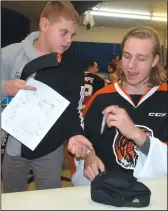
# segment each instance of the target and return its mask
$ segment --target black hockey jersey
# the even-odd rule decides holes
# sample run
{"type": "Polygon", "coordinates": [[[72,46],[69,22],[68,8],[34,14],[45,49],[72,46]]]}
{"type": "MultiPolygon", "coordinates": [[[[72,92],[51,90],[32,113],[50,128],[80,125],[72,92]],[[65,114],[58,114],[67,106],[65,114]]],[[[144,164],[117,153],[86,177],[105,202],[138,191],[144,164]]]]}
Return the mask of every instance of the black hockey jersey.
{"type": "Polygon", "coordinates": [[[85,72],[84,85],[85,83],[85,96],[84,100],[83,105],[86,105],[91,96],[97,91],[105,86],[105,81],[99,76],[95,74],[89,73],[91,72],[85,72]]]}
{"type": "MultiPolygon", "coordinates": [[[[22,157],[29,159],[35,159],[46,155],[57,149],[61,145],[72,136],[75,135],[84,134],[83,129],[83,120],[81,109],[82,111],[82,104],[84,96],[84,80],[83,82],[84,74],[82,69],[74,57],[67,50],[62,56],[62,62],[58,65],[51,62],[50,59],[47,59],[48,64],[49,65],[45,64],[45,68],[38,70],[36,74],[35,79],[42,82],[46,84],[52,88],[64,97],[71,102],[67,108],[56,122],[49,131],[34,151],[32,151],[24,145],[22,143],[21,153],[22,157]]],[[[36,60],[36,66],[38,66],[37,61],[42,59],[38,58],[36,60]]]]}
{"type": "Polygon", "coordinates": [[[97,154],[105,165],[105,170],[112,170],[116,169],[120,171],[125,171],[132,174],[137,162],[138,154],[138,148],[133,141],[128,139],[121,134],[119,130],[114,127],[110,128],[109,129],[106,125],[103,133],[101,135],[101,125],[103,116],[102,111],[107,107],[111,105],[117,105],[120,107],[125,108],[129,115],[132,119],[135,125],[145,131],[148,135],[153,136],[164,142],[168,142],[168,91],[166,82],[159,87],[150,88],[140,99],[138,103],[135,105],[130,95],[128,95],[124,89],[118,84],[120,83],[116,83],[107,86],[94,94],[86,106],[83,112],[85,116],[84,120],[85,126],[85,131],[86,135],[92,142],[97,154]]]}

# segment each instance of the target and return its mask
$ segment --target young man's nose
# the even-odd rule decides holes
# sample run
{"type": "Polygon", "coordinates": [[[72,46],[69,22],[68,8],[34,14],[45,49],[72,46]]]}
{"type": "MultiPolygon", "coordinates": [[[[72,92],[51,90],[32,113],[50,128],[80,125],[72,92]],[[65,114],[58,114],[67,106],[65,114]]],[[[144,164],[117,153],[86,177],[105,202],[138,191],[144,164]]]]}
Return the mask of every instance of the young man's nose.
{"type": "Polygon", "coordinates": [[[129,62],[129,68],[132,68],[136,66],[136,62],[137,63],[135,58],[132,58],[129,62]]]}

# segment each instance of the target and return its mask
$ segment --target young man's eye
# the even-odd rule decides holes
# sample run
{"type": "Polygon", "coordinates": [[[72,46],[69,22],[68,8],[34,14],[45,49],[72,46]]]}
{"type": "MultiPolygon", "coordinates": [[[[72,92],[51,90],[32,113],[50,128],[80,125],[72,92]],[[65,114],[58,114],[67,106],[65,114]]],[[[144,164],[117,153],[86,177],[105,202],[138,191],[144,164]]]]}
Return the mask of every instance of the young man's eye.
{"type": "Polygon", "coordinates": [[[145,58],[138,58],[139,61],[145,61],[145,58]]]}
{"type": "Polygon", "coordinates": [[[124,58],[129,59],[131,57],[128,55],[123,55],[124,58]]]}

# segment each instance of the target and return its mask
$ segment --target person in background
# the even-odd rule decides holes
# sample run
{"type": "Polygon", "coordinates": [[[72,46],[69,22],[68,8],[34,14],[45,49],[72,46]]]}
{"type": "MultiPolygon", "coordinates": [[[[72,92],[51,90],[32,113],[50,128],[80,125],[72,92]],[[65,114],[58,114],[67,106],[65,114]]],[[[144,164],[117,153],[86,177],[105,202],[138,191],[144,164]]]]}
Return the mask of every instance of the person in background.
{"type": "Polygon", "coordinates": [[[39,189],[60,188],[61,184],[61,174],[64,157],[63,147],[65,140],[68,140],[68,150],[77,156],[85,156],[87,148],[92,148],[92,144],[84,137],[82,116],[81,112],[82,104],[82,95],[84,75],[74,57],[66,52],[70,46],[73,38],[77,31],[80,21],[79,16],[70,2],[64,2],[54,1],[48,3],[42,12],[39,23],[40,31],[31,33],[20,43],[12,44],[2,49],[2,53],[1,57],[2,61],[2,101],[8,97],[13,97],[17,94],[19,90],[29,90],[36,91],[35,87],[26,86],[26,81],[16,77],[21,74],[23,67],[29,62],[41,56],[51,53],[56,53],[62,55],[63,62],[56,69],[51,67],[43,74],[47,74],[47,76],[42,78],[48,81],[50,86],[57,91],[57,87],[72,100],[70,100],[70,105],[64,112],[59,119],[53,126],[46,135],[34,151],[32,151],[11,136],[9,136],[2,165],[3,185],[4,192],[9,192],[26,191],[27,187],[27,175],[30,168],[32,168],[35,180],[36,188],[39,189]],[[68,80],[73,81],[74,76],[76,81],[69,84],[65,87],[65,84],[68,80]],[[71,72],[70,76],[67,74],[71,72]]]}
{"type": "Polygon", "coordinates": [[[94,60],[88,60],[84,62],[84,79],[85,91],[85,95],[83,104],[83,108],[84,108],[91,96],[97,91],[105,86],[105,82],[101,77],[97,75],[98,71],[98,65],[96,61],[94,60]]]}
{"type": "Polygon", "coordinates": [[[114,62],[110,62],[108,65],[108,74],[109,72],[108,78],[110,82],[111,83],[115,83],[118,79],[117,75],[116,74],[116,64],[114,62]]]}
{"type": "Polygon", "coordinates": [[[119,60],[116,64],[116,75],[118,78],[119,80],[120,78],[120,76],[122,72],[122,67],[121,60],[119,60]]]}
{"type": "Polygon", "coordinates": [[[138,178],[153,178],[161,176],[167,176],[167,152],[168,132],[167,128],[168,124],[168,90],[165,81],[166,77],[161,67],[161,58],[160,43],[158,35],[153,29],[141,26],[131,29],[124,37],[122,43],[122,77],[119,81],[104,88],[95,93],[89,101],[83,112],[84,116],[85,130],[86,135],[92,142],[95,152],[89,151],[84,160],[79,161],[75,160],[77,170],[72,179],[74,185],[85,185],[90,183],[100,172],[106,171],[115,171],[119,174],[123,172],[138,178]]]}

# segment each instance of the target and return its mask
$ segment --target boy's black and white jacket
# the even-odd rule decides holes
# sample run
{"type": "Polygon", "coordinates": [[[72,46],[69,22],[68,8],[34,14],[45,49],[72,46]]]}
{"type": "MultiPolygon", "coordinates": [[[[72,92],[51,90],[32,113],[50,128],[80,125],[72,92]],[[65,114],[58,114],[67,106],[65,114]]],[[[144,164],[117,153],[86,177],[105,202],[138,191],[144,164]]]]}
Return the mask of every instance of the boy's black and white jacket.
{"type": "Polygon", "coordinates": [[[52,62],[54,56],[56,61],[57,54],[49,54],[44,56],[40,58],[40,57],[30,62],[31,64],[35,64],[35,67],[37,70],[35,77],[35,79],[51,87],[52,88],[68,100],[70,103],[68,107],[61,116],[52,127],[37,147],[34,151],[32,151],[24,145],[22,145],[21,152],[22,157],[29,159],[34,159],[45,155],[51,152],[56,149],[61,145],[67,140],[74,135],[83,135],[83,119],[81,110],[82,108],[82,104],[84,96],[84,86],[82,86],[84,82],[84,74],[78,63],[70,52],[67,52],[62,55],[62,60],[59,64],[52,62]],[[38,64],[40,68],[41,67],[44,61],[44,67],[39,71],[38,64]]]}

